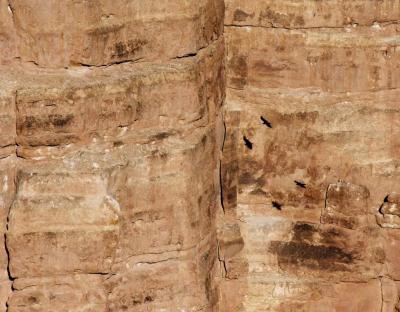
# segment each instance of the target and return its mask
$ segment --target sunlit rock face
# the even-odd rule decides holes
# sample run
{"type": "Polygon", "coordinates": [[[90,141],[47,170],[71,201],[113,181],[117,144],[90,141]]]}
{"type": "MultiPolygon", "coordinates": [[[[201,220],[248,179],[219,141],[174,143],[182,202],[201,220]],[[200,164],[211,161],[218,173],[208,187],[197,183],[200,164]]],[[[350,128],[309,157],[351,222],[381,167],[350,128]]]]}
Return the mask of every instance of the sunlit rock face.
{"type": "Polygon", "coordinates": [[[48,311],[66,312],[141,311],[216,311],[218,299],[216,276],[219,272],[217,249],[216,213],[219,208],[219,156],[223,140],[222,105],[225,98],[224,51],[223,25],[224,1],[96,1],[0,1],[0,212],[2,250],[0,254],[0,311],[21,312],[48,311]]]}
{"type": "Polygon", "coordinates": [[[64,0],[0,0],[0,312],[256,312],[260,311],[387,312],[400,311],[400,157],[400,3],[396,0],[279,0],[64,0]]]}
{"type": "Polygon", "coordinates": [[[399,307],[399,255],[400,239],[399,212],[400,150],[399,67],[400,3],[392,0],[374,1],[310,1],[226,0],[225,33],[227,57],[227,97],[225,109],[226,136],[222,165],[222,195],[225,212],[219,219],[220,258],[224,266],[224,277],[221,283],[221,311],[397,311],[399,307]]]}

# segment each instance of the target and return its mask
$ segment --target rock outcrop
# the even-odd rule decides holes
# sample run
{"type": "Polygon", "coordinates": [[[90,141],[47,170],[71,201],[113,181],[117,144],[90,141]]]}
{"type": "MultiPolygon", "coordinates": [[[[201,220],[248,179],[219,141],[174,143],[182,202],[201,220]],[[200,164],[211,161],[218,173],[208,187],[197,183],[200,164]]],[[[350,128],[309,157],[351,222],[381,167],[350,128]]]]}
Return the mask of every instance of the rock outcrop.
{"type": "Polygon", "coordinates": [[[310,1],[226,0],[225,32],[227,56],[226,138],[222,169],[223,193],[225,213],[219,220],[222,259],[226,270],[222,288],[222,311],[397,311],[399,294],[398,282],[400,237],[398,214],[400,127],[399,23],[400,17],[400,2],[391,0],[377,1],[310,1]]]}
{"type": "Polygon", "coordinates": [[[221,110],[225,94],[223,21],[224,1],[207,0],[195,1],[62,1],[0,0],[0,7],[0,108],[0,174],[2,243],[0,286],[1,312],[64,311],[210,311],[216,307],[218,296],[215,276],[218,271],[215,213],[219,202],[219,155],[223,139],[221,110]]]}
{"type": "Polygon", "coordinates": [[[400,2],[396,0],[303,0],[112,0],[0,0],[0,238],[0,312],[58,312],[183,311],[226,312],[285,311],[337,311],[384,312],[400,311],[400,107],[400,2]]]}

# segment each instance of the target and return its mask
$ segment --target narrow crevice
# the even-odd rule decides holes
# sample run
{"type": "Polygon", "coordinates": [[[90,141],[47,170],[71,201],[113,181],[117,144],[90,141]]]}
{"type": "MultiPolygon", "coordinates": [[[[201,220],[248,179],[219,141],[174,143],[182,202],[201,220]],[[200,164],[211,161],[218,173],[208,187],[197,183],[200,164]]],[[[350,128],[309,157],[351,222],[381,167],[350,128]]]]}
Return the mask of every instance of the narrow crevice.
{"type": "Polygon", "coordinates": [[[172,59],[180,59],[193,57],[197,56],[198,53],[196,52],[191,52],[193,53],[188,53],[181,56],[178,56],[172,59]]]}
{"type": "MultiPolygon", "coordinates": [[[[138,58],[136,59],[128,60],[124,60],[113,62],[109,64],[101,65],[96,65],[84,63],[75,64],[82,67],[91,68],[106,68],[110,67],[114,65],[129,64],[135,64],[145,59],[143,58],[138,58]]],[[[72,68],[77,66],[70,66],[72,67],[66,67],[68,68],[72,68]]]]}
{"type": "Polygon", "coordinates": [[[9,305],[8,307],[8,302],[11,295],[14,290],[13,287],[13,283],[15,279],[12,275],[11,273],[10,266],[10,259],[11,261],[9,249],[7,241],[7,238],[9,230],[9,222],[11,210],[16,199],[17,195],[18,179],[16,169],[15,167],[14,176],[14,196],[12,201],[9,205],[7,214],[5,230],[4,237],[4,249],[6,254],[7,260],[7,270],[8,278],[11,282],[11,291],[6,301],[6,311],[8,311],[9,305]]]}
{"type": "Polygon", "coordinates": [[[220,37],[217,38],[211,41],[207,44],[198,48],[197,51],[193,52],[189,52],[182,55],[179,55],[171,58],[171,60],[178,60],[188,58],[192,58],[196,57],[204,50],[210,47],[220,40],[220,37]]]}
{"type": "MultiPolygon", "coordinates": [[[[9,250],[7,244],[7,235],[8,234],[4,233],[4,246],[7,258],[7,271],[8,277],[10,281],[14,281],[16,279],[12,277],[10,270],[10,255],[9,250]]],[[[7,225],[7,232],[8,230],[8,223],[7,225]]],[[[8,217],[7,219],[7,224],[8,222],[8,217]]]]}
{"type": "Polygon", "coordinates": [[[219,161],[219,178],[220,198],[220,202],[224,215],[225,213],[224,195],[223,184],[224,186],[223,169],[223,159],[224,155],[223,154],[225,146],[226,138],[227,129],[226,131],[226,124],[224,120],[223,122],[223,129],[224,133],[223,134],[223,138],[221,150],[221,153],[219,161]]]}

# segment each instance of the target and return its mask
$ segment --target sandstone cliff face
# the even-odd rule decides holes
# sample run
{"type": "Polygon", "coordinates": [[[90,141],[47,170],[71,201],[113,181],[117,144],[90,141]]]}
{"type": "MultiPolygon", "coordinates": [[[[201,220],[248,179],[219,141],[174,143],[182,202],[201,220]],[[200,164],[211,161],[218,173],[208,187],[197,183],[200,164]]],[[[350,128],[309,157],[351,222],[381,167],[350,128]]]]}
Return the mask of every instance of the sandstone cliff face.
{"type": "Polygon", "coordinates": [[[222,120],[220,112],[225,97],[223,21],[224,1],[205,0],[199,1],[50,1],[0,0],[0,148],[0,200],[3,247],[0,259],[0,311],[16,312],[51,311],[61,312],[118,311],[210,311],[215,308],[218,297],[215,280],[218,270],[215,214],[217,209],[219,186],[218,158],[222,142],[222,120]]]}
{"type": "Polygon", "coordinates": [[[398,213],[400,188],[399,153],[400,149],[399,68],[400,2],[391,0],[377,1],[311,1],[226,0],[225,32],[227,55],[226,139],[222,166],[223,194],[225,214],[219,219],[220,258],[225,269],[221,300],[222,311],[397,311],[399,307],[399,257],[400,238],[398,213]]]}
{"type": "Polygon", "coordinates": [[[18,312],[187,311],[372,311],[400,311],[400,111],[399,107],[400,85],[400,2],[396,0],[304,0],[171,0],[0,0],[0,228],[0,311],[18,312]]]}

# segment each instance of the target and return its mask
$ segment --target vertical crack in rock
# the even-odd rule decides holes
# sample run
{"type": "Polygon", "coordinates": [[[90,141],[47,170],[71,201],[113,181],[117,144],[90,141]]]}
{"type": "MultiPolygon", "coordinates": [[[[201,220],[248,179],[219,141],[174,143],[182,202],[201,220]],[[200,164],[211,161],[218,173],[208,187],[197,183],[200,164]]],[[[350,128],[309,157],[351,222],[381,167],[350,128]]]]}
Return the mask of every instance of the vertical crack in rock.
{"type": "MultiPolygon", "coordinates": [[[[5,303],[7,312],[9,309],[9,300],[14,290],[13,285],[15,279],[12,276],[10,269],[10,264],[11,260],[9,251],[8,244],[9,221],[12,208],[17,197],[18,185],[19,185],[18,180],[18,165],[19,159],[17,153],[17,146],[18,148],[17,139],[17,120],[18,116],[17,115],[18,111],[17,104],[17,89],[13,93],[13,110],[15,120],[14,123],[14,132],[15,136],[14,141],[14,155],[16,156],[13,171],[13,195],[12,199],[9,203],[7,209],[6,221],[4,237],[4,250],[6,254],[7,260],[7,270],[8,278],[11,283],[11,289],[7,299],[5,303]]],[[[11,5],[9,1],[9,7],[12,14],[11,5]]]]}
{"type": "Polygon", "coordinates": [[[14,279],[11,274],[10,267],[10,262],[11,260],[8,246],[7,237],[9,229],[9,218],[11,211],[12,208],[17,196],[18,179],[17,174],[17,169],[15,166],[14,171],[14,194],[13,198],[9,205],[7,213],[6,223],[4,237],[4,249],[6,253],[7,259],[7,271],[8,277],[11,283],[11,291],[9,294],[5,304],[6,304],[6,311],[8,311],[9,307],[9,299],[14,291],[13,286],[14,279]]]}
{"type": "Polygon", "coordinates": [[[220,199],[220,203],[224,214],[226,213],[225,209],[224,198],[224,187],[223,168],[223,154],[225,146],[226,136],[227,133],[226,128],[226,124],[224,120],[223,122],[223,137],[222,144],[219,157],[219,181],[220,199]]]}

